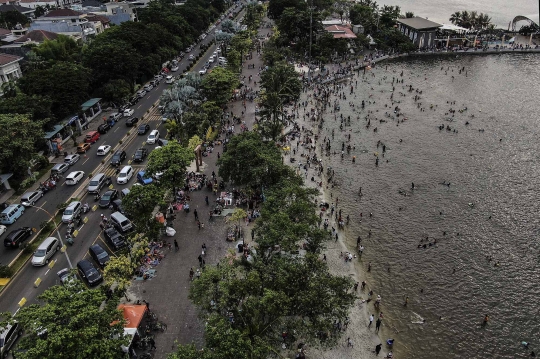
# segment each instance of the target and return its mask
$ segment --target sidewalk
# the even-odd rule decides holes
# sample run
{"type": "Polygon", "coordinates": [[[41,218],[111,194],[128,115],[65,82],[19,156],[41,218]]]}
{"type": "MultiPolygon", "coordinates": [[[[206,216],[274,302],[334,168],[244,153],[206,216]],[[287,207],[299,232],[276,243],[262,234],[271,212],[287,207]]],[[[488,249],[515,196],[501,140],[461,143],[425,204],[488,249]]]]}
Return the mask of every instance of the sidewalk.
{"type": "MultiPolygon", "coordinates": [[[[193,343],[200,347],[204,344],[204,324],[197,317],[198,311],[188,298],[190,282],[189,277],[190,268],[196,270],[199,266],[198,257],[201,253],[203,242],[207,247],[205,260],[207,265],[216,264],[236,243],[226,241],[227,229],[224,217],[214,217],[212,221],[208,221],[208,211],[212,207],[205,204],[205,196],[209,197],[210,204],[215,203],[216,198],[209,189],[205,188],[191,193],[190,213],[176,212],[176,218],[173,223],[177,233],[174,238],[170,237],[163,238],[172,244],[175,237],[178,241],[180,250],[175,253],[174,244],[160,265],[156,267],[157,276],[152,279],[144,281],[135,281],[130,289],[129,297],[134,301],[144,299],[150,303],[151,310],[157,314],[160,320],[167,324],[169,329],[164,333],[158,333],[155,339],[157,348],[155,358],[164,358],[176,348],[176,342],[183,344],[193,343]],[[204,229],[198,229],[193,212],[196,208],[199,218],[204,225],[204,229]]],[[[245,84],[255,91],[259,90],[259,85],[253,87],[253,81],[259,82],[259,68],[262,64],[262,60],[254,50],[252,59],[244,62],[241,77],[245,75],[245,84]],[[250,75],[254,75],[251,83],[247,81],[250,75]],[[248,65],[254,65],[254,68],[247,69],[248,65]]],[[[238,118],[244,110],[246,126],[251,130],[255,122],[255,102],[246,101],[246,110],[242,105],[242,100],[238,100],[231,103],[228,111],[232,111],[238,118]]],[[[216,146],[211,154],[204,158],[202,173],[211,176],[212,171],[219,172],[216,164],[218,152],[223,153],[221,146],[216,146]]],[[[266,36],[272,29],[264,28],[259,30],[259,35],[266,36]]],[[[235,133],[241,132],[238,125],[235,133]]]]}

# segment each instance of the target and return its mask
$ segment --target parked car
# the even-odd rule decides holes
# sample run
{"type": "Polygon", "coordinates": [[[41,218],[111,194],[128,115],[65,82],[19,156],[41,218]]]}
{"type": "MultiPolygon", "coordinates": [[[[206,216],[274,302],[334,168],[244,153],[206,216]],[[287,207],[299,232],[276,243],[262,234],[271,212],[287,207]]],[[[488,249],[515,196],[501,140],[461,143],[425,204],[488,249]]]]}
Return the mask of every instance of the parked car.
{"type": "Polygon", "coordinates": [[[72,172],[67,176],[65,181],[66,185],[76,185],[84,176],[85,175],[83,171],[75,171],[73,172],[72,172]]]}
{"type": "Polygon", "coordinates": [[[98,146],[97,155],[99,156],[103,156],[107,155],[110,151],[112,147],[113,146],[107,145],[103,145],[99,147],[98,146]]]}
{"type": "Polygon", "coordinates": [[[64,160],[64,164],[65,163],[71,166],[72,165],[78,161],[80,159],[80,155],[78,154],[70,154],[72,155],[65,156],[64,160]]]}
{"type": "Polygon", "coordinates": [[[143,162],[145,158],[146,158],[148,154],[148,150],[145,148],[140,148],[135,152],[133,160],[135,162],[143,162]]]}
{"type": "Polygon", "coordinates": [[[112,201],[118,197],[118,191],[114,189],[105,192],[101,197],[99,201],[99,207],[103,208],[107,208],[110,206],[112,201]]]}
{"type": "Polygon", "coordinates": [[[91,147],[90,143],[82,143],[77,146],[77,153],[79,153],[83,154],[87,152],[90,148],[91,147]]]}
{"type": "Polygon", "coordinates": [[[120,120],[122,117],[123,115],[124,114],[119,112],[117,113],[112,114],[109,116],[109,120],[112,121],[116,122],[120,120]]]}
{"type": "Polygon", "coordinates": [[[207,69],[205,68],[204,68],[200,70],[199,73],[201,75],[203,75],[207,73],[207,69]]]}
{"type": "Polygon", "coordinates": [[[65,268],[56,273],[60,279],[60,282],[65,286],[72,285],[77,281],[77,277],[76,276],[70,269],[66,268],[65,268]]]}
{"type": "Polygon", "coordinates": [[[144,90],[148,92],[154,88],[155,87],[151,84],[149,83],[144,86],[144,90]]]}
{"type": "Polygon", "coordinates": [[[143,135],[147,133],[150,130],[150,126],[147,124],[141,124],[138,128],[138,135],[143,135]]]}
{"type": "Polygon", "coordinates": [[[13,322],[13,323],[6,326],[7,327],[0,328],[0,357],[5,359],[8,355],[10,350],[17,339],[23,335],[23,329],[17,322],[13,322]]]}
{"type": "Polygon", "coordinates": [[[108,254],[99,244],[93,244],[89,249],[89,253],[90,255],[94,260],[101,268],[104,268],[107,263],[110,259],[109,255],[108,254]]]}
{"type": "Polygon", "coordinates": [[[195,60],[195,56],[192,54],[189,55],[189,60],[191,61],[195,60]]]}
{"type": "Polygon", "coordinates": [[[160,81],[156,80],[152,80],[151,82],[150,80],[150,84],[154,87],[157,87],[159,85],[160,81]]]}
{"type": "Polygon", "coordinates": [[[132,127],[138,122],[138,118],[136,117],[131,117],[126,120],[126,126],[128,127],[132,127]]]}
{"type": "Polygon", "coordinates": [[[139,102],[140,99],[141,98],[136,95],[132,97],[129,102],[131,106],[132,106],[139,102]]]}
{"type": "Polygon", "coordinates": [[[133,115],[134,111],[134,109],[128,109],[130,108],[123,110],[123,116],[125,117],[129,117],[133,115]]]}
{"type": "Polygon", "coordinates": [[[169,140],[167,140],[160,138],[157,142],[158,146],[166,146],[168,144],[169,140]]]}
{"type": "Polygon", "coordinates": [[[177,66],[173,66],[171,69],[172,72],[175,72],[179,70],[179,67],[177,66]]]}
{"type": "Polygon", "coordinates": [[[68,223],[73,220],[81,213],[83,205],[80,201],[76,201],[69,203],[69,204],[65,209],[62,215],[62,222],[64,223],[68,223]]]}
{"type": "Polygon", "coordinates": [[[29,206],[33,206],[37,200],[39,200],[45,194],[40,190],[36,190],[38,191],[33,191],[24,193],[21,197],[21,204],[26,207],[29,206]]]}
{"type": "Polygon", "coordinates": [[[125,214],[125,211],[122,205],[122,200],[120,199],[116,199],[111,202],[112,210],[114,212],[119,212],[123,214],[125,214]]]}
{"type": "Polygon", "coordinates": [[[153,178],[151,177],[146,177],[145,175],[145,171],[139,171],[137,175],[137,181],[143,185],[147,185],[152,183],[153,182],[153,178]]]}
{"type": "Polygon", "coordinates": [[[107,122],[102,123],[104,124],[99,125],[97,130],[100,134],[104,134],[108,132],[108,131],[111,127],[109,123],[107,122]]]}
{"type": "Polygon", "coordinates": [[[111,159],[111,165],[115,167],[118,167],[126,157],[127,156],[125,151],[123,150],[117,150],[113,155],[111,159]]]}
{"type": "Polygon", "coordinates": [[[126,243],[125,239],[123,235],[119,233],[117,229],[113,227],[110,227],[104,231],[104,235],[107,241],[115,251],[120,249],[125,246],[126,246],[126,243]]]}
{"type": "Polygon", "coordinates": [[[53,175],[57,174],[61,174],[67,171],[69,167],[69,164],[67,163],[60,163],[55,165],[54,165],[51,170],[51,174],[53,175]]]}
{"type": "Polygon", "coordinates": [[[174,80],[173,76],[169,75],[166,78],[166,83],[168,84],[172,84],[174,80]]]}
{"type": "Polygon", "coordinates": [[[160,81],[163,79],[163,75],[159,74],[154,76],[154,80],[159,82],[160,81]]]}
{"type": "Polygon", "coordinates": [[[100,133],[97,131],[91,131],[87,133],[85,137],[85,141],[83,142],[87,143],[92,144],[98,141],[100,137],[100,133]]]}
{"type": "Polygon", "coordinates": [[[136,95],[139,99],[143,98],[146,95],[147,91],[143,89],[139,90],[136,94],[136,95]]]}
{"type": "Polygon", "coordinates": [[[85,280],[86,280],[89,285],[92,286],[99,284],[103,279],[100,273],[90,261],[84,259],[77,263],[77,269],[80,276],[85,280]]]}
{"type": "Polygon", "coordinates": [[[20,228],[12,231],[5,237],[4,241],[4,245],[5,247],[14,248],[19,248],[23,242],[27,240],[33,232],[31,228],[29,227],[22,227],[20,228]]]}

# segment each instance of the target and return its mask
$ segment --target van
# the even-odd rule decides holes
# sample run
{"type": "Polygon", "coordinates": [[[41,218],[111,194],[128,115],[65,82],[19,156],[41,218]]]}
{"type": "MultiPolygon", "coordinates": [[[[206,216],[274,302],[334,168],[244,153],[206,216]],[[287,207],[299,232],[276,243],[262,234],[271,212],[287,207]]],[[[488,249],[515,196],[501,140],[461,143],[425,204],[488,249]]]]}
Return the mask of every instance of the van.
{"type": "Polygon", "coordinates": [[[34,253],[32,260],[32,266],[41,266],[45,265],[49,263],[49,259],[61,248],[59,239],[52,237],[48,237],[42,242],[34,253]]]}
{"type": "Polygon", "coordinates": [[[120,184],[125,184],[129,181],[133,174],[133,169],[132,167],[128,165],[123,168],[118,175],[117,179],[117,183],[120,184]]]}
{"type": "Polygon", "coordinates": [[[158,139],[159,139],[160,135],[158,130],[153,130],[147,138],[147,144],[155,144],[158,139]]]}
{"type": "Polygon", "coordinates": [[[20,204],[13,204],[9,206],[0,214],[0,223],[3,224],[11,224],[13,223],[24,213],[25,207],[20,204]]]}
{"type": "Polygon", "coordinates": [[[41,198],[44,194],[41,190],[27,192],[21,196],[21,200],[20,201],[23,206],[33,206],[37,200],[41,198]]]}
{"type": "Polygon", "coordinates": [[[99,193],[100,189],[104,186],[106,178],[105,174],[103,173],[99,173],[93,177],[90,181],[88,187],[88,192],[91,193],[99,193]]]}
{"type": "Polygon", "coordinates": [[[123,233],[127,232],[133,228],[133,225],[129,219],[119,212],[115,212],[111,214],[110,219],[113,224],[119,231],[123,233]]]}
{"type": "Polygon", "coordinates": [[[85,137],[85,141],[86,143],[90,143],[92,144],[98,141],[100,137],[100,133],[97,131],[91,131],[87,133],[85,137]]]}
{"type": "Polygon", "coordinates": [[[62,222],[65,223],[69,223],[69,222],[74,220],[80,213],[82,209],[82,203],[78,201],[74,201],[69,204],[65,209],[62,216],[62,222]]]}
{"type": "Polygon", "coordinates": [[[22,327],[16,322],[12,323],[12,324],[0,329],[0,357],[3,358],[7,357],[9,351],[15,342],[23,333],[22,327]]]}

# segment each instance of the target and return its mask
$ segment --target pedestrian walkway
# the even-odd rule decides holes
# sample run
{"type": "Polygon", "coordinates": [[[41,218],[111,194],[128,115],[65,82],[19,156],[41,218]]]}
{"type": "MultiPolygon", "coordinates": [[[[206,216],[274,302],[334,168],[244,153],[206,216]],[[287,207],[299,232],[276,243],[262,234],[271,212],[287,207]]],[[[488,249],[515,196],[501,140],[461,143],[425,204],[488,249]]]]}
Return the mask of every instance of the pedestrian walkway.
{"type": "MultiPolygon", "coordinates": [[[[200,348],[203,344],[203,335],[204,325],[198,318],[198,311],[188,298],[190,282],[190,269],[196,270],[199,266],[198,256],[201,255],[203,243],[208,247],[203,258],[206,264],[215,264],[226,254],[228,249],[234,247],[236,243],[227,242],[227,228],[225,224],[225,216],[213,217],[212,221],[208,221],[208,214],[216,198],[210,189],[204,188],[198,191],[191,192],[190,213],[177,212],[173,225],[177,232],[176,236],[163,238],[173,246],[157,269],[156,277],[146,281],[135,281],[130,290],[130,296],[132,300],[145,299],[151,304],[151,308],[168,327],[167,332],[156,334],[156,353],[155,358],[164,358],[176,348],[175,340],[182,344],[194,343],[200,348]],[[196,208],[200,221],[204,224],[204,228],[199,229],[193,212],[196,208]],[[173,240],[178,240],[179,250],[175,252],[173,240]],[[205,204],[205,196],[209,196],[210,204],[205,204]]],[[[259,90],[259,69],[262,65],[262,60],[254,49],[252,53],[252,59],[244,61],[243,68],[240,78],[244,76],[246,85],[252,87],[254,92],[259,90]],[[247,80],[250,75],[254,78],[250,84],[247,80]],[[253,81],[257,81],[257,85],[253,85],[253,81]]],[[[255,120],[255,113],[256,103],[247,101],[245,108],[240,99],[231,103],[228,110],[239,118],[244,110],[244,120],[248,129],[252,130],[255,120]]],[[[202,172],[211,177],[212,172],[219,173],[216,164],[218,152],[223,153],[221,146],[216,146],[209,156],[203,158],[204,164],[202,172]]],[[[265,28],[259,30],[259,35],[265,37],[272,29],[265,28]]],[[[241,132],[237,126],[236,133],[241,132]]]]}

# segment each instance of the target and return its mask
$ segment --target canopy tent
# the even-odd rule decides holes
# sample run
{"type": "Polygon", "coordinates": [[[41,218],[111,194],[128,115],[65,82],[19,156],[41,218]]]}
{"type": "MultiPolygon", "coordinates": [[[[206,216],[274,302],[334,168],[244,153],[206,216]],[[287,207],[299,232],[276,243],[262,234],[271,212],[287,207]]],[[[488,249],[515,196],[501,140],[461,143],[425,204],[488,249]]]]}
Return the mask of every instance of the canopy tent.
{"type": "Polygon", "coordinates": [[[126,347],[122,345],[122,350],[127,353],[132,342],[134,338],[137,333],[137,330],[146,313],[147,309],[146,305],[130,305],[120,304],[118,307],[119,310],[122,310],[124,319],[125,319],[124,332],[125,335],[130,338],[130,344],[126,347]]]}
{"type": "Polygon", "coordinates": [[[464,33],[468,31],[470,31],[466,28],[461,27],[451,24],[444,24],[438,29],[441,30],[454,31],[460,33],[464,33]]]}

